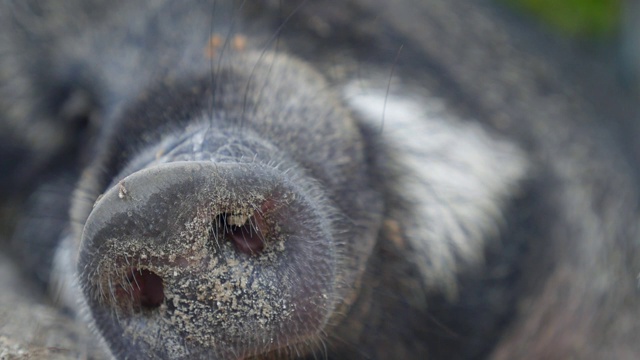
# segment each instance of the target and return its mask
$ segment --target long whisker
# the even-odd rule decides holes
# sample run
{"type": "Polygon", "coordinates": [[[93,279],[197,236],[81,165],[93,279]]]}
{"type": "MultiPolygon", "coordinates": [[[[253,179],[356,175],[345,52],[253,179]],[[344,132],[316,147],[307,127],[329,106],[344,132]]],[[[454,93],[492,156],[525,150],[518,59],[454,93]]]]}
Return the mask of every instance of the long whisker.
{"type": "Polygon", "coordinates": [[[243,101],[242,114],[240,118],[240,122],[239,126],[241,130],[246,119],[246,112],[248,101],[248,96],[250,87],[255,75],[255,72],[268,50],[274,42],[279,38],[280,34],[291,19],[306,5],[308,0],[303,0],[282,22],[277,28],[269,39],[264,45],[260,55],[257,60],[252,69],[249,76],[245,89],[243,101]]]}

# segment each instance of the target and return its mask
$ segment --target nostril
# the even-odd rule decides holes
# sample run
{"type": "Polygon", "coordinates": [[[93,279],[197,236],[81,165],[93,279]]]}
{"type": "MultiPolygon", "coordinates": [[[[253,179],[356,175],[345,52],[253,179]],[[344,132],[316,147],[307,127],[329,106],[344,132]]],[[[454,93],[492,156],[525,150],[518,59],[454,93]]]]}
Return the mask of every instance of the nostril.
{"type": "Polygon", "coordinates": [[[240,214],[224,213],[218,215],[214,221],[216,225],[215,231],[219,234],[223,234],[223,238],[232,242],[237,250],[245,254],[260,254],[265,248],[266,244],[265,240],[266,226],[262,216],[256,211],[248,217],[240,214]]]}
{"type": "Polygon", "coordinates": [[[254,228],[250,225],[243,225],[241,226],[231,226],[229,237],[233,242],[237,250],[246,254],[257,254],[263,251],[265,246],[265,243],[260,230],[254,228]]]}
{"type": "Polygon", "coordinates": [[[134,268],[128,276],[127,280],[130,285],[131,283],[130,290],[134,303],[134,307],[145,309],[153,309],[159,307],[164,300],[164,295],[163,282],[160,276],[146,269],[139,270],[134,268]]]}

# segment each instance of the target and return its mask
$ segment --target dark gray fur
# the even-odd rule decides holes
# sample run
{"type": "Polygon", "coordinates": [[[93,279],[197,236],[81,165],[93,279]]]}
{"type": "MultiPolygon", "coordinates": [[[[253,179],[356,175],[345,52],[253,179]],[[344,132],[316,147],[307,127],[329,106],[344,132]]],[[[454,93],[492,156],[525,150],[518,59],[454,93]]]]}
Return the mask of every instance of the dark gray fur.
{"type": "Polygon", "coordinates": [[[195,358],[257,358],[474,359],[637,358],[640,354],[640,241],[638,231],[637,100],[620,90],[606,72],[543,35],[521,29],[522,21],[484,1],[442,0],[389,2],[380,0],[324,1],[70,1],[3,1],[0,6],[0,191],[8,215],[18,213],[11,244],[23,269],[55,295],[59,313],[40,294],[17,291],[16,275],[0,279],[1,292],[0,315],[15,307],[15,315],[0,318],[0,355],[40,357],[195,358]],[[285,249],[242,258],[229,246],[182,237],[188,229],[208,235],[210,224],[200,224],[203,209],[256,208],[265,194],[286,207],[271,211],[287,236],[269,240],[285,249]],[[131,261],[162,276],[168,300],[156,310],[128,308],[115,293],[126,285],[123,279],[108,282],[131,261]],[[217,163],[220,180],[212,187],[195,168],[180,161],[217,163]],[[194,296],[209,295],[227,316],[214,319],[194,296]],[[166,268],[166,263],[184,255],[206,260],[191,268],[166,268]],[[220,276],[203,279],[213,268],[201,267],[212,257],[224,263],[220,276]],[[40,320],[45,330],[23,339],[24,330],[40,320]],[[233,283],[234,294],[228,303],[220,286],[233,283]],[[28,314],[41,305],[56,318],[28,314]],[[279,299],[295,306],[294,317],[287,314],[279,299]],[[217,33],[222,41],[208,49],[210,38],[217,33]],[[252,299],[245,308],[232,302],[252,299]],[[250,278],[250,286],[231,282],[250,278]],[[262,316],[246,315],[257,308],[262,316]]]}

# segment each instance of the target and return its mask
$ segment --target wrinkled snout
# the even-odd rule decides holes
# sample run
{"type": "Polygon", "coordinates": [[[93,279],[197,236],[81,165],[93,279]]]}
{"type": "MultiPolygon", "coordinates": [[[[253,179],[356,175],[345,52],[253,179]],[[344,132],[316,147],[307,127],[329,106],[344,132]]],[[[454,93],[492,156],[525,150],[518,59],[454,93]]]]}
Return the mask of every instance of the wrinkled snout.
{"type": "Polygon", "coordinates": [[[333,309],[335,280],[336,252],[332,238],[330,221],[315,195],[296,185],[278,170],[257,164],[198,162],[172,162],[141,170],[126,177],[105,193],[96,203],[85,225],[78,262],[79,282],[94,323],[114,353],[147,354],[151,357],[190,358],[240,358],[314,341],[321,331],[333,309]]]}

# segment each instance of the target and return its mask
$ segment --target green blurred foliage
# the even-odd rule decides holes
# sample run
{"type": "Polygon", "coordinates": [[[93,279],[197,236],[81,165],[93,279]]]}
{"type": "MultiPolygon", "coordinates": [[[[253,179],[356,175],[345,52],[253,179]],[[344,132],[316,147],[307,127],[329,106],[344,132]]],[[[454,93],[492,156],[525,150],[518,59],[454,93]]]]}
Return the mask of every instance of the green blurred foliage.
{"type": "Polygon", "coordinates": [[[621,4],[622,0],[500,0],[515,7],[532,14],[546,23],[568,35],[589,38],[601,39],[608,38],[615,34],[619,24],[621,12],[621,4]]]}

